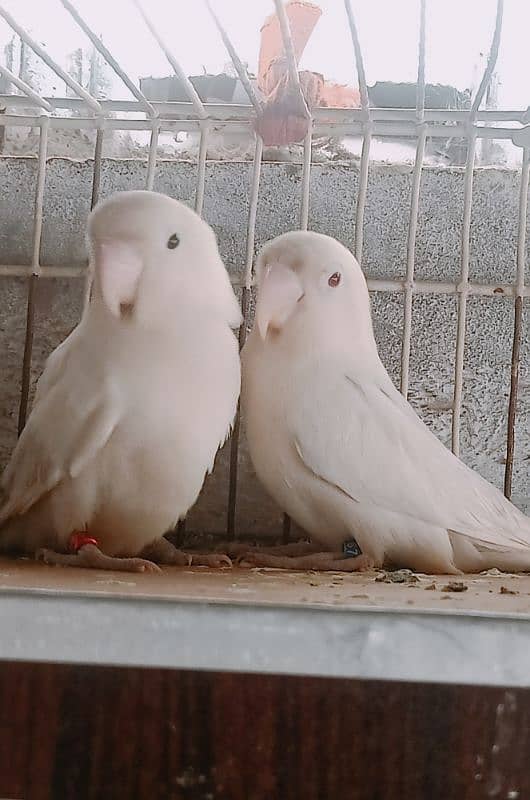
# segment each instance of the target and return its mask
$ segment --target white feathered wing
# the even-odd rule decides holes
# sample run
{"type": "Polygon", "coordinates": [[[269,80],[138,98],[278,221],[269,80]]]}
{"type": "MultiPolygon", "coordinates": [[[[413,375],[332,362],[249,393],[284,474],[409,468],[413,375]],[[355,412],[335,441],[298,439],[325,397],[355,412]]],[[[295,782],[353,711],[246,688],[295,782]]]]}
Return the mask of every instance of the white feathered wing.
{"type": "Polygon", "coordinates": [[[80,325],[50,356],[38,383],[33,408],[23,432],[16,446],[11,459],[2,476],[2,488],[7,500],[0,510],[0,526],[11,517],[27,513],[40,499],[67,478],[75,478],[107,443],[119,421],[122,412],[117,393],[109,380],[99,382],[89,379],[80,369],[80,361],[76,357],[77,345],[81,338],[80,325]]]}
{"type": "Polygon", "coordinates": [[[524,553],[530,568],[530,521],[495,488],[452,454],[428,429],[394,386],[387,375],[351,377],[335,364],[327,364],[307,394],[302,393],[288,406],[296,411],[288,422],[294,446],[305,466],[317,477],[338,489],[355,503],[373,507],[375,513],[383,510],[425,523],[426,535],[430,527],[441,528],[468,539],[479,549],[507,552],[524,553]]]}

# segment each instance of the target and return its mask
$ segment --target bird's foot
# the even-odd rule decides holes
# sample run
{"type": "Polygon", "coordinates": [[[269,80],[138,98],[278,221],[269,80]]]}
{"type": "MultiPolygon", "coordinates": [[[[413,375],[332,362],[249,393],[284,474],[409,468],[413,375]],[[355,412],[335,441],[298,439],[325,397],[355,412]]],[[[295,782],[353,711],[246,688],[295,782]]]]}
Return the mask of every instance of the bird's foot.
{"type": "Polygon", "coordinates": [[[232,562],[229,556],[223,553],[192,553],[190,555],[192,559],[192,566],[207,566],[213,568],[232,568],[232,562]]]}
{"type": "Polygon", "coordinates": [[[162,537],[147,547],[142,552],[142,556],[146,557],[160,564],[179,566],[207,566],[212,568],[231,567],[232,563],[228,555],[221,553],[213,553],[209,554],[184,552],[175,547],[168,539],[162,537]]]}
{"type": "Polygon", "coordinates": [[[292,542],[288,544],[275,546],[256,546],[240,541],[231,542],[220,544],[217,549],[222,552],[226,552],[231,558],[244,558],[246,554],[251,554],[256,553],[270,555],[300,556],[318,552],[318,547],[308,542],[304,541],[292,542]]]}
{"type": "Polygon", "coordinates": [[[36,559],[49,565],[78,567],[125,572],[161,572],[160,568],[153,562],[142,558],[130,558],[112,557],[105,554],[94,544],[85,544],[74,554],[59,553],[45,548],[38,550],[35,555],[36,559]]]}
{"type": "Polygon", "coordinates": [[[175,547],[167,538],[161,537],[143,549],[141,556],[159,564],[177,566],[190,566],[192,562],[192,558],[190,554],[184,552],[175,547]]]}
{"type": "Polygon", "coordinates": [[[327,552],[313,553],[309,555],[291,557],[287,556],[271,555],[263,553],[257,549],[241,556],[237,565],[244,567],[266,567],[295,570],[335,571],[350,572],[355,572],[373,569],[374,563],[369,557],[362,555],[354,557],[345,558],[343,552],[327,552]]]}

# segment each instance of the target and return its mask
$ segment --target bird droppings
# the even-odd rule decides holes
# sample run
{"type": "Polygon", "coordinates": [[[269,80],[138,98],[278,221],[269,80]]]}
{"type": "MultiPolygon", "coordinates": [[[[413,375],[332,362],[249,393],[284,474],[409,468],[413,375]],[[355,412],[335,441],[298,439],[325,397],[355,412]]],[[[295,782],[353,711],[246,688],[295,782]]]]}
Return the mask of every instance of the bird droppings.
{"type": "Polygon", "coordinates": [[[469,587],[465,583],[461,581],[451,581],[442,587],[441,591],[448,592],[463,592],[467,591],[469,587]]]}
{"type": "Polygon", "coordinates": [[[415,584],[419,582],[417,575],[410,570],[406,569],[399,569],[401,570],[389,571],[385,571],[381,573],[375,578],[375,582],[394,583],[398,583],[415,584]]]}
{"type": "Polygon", "coordinates": [[[500,595],[501,594],[508,595],[515,595],[519,594],[519,592],[515,590],[510,589],[506,586],[502,585],[499,590],[500,595]]]}

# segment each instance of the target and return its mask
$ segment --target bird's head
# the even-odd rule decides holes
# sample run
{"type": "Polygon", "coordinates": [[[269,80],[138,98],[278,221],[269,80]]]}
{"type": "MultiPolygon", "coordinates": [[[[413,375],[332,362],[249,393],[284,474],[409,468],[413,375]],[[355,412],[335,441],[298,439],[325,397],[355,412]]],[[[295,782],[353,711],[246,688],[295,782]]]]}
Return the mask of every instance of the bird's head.
{"type": "Polygon", "coordinates": [[[219,312],[233,328],[240,324],[241,315],[226,270],[221,260],[213,230],[193,211],[183,204],[165,195],[147,191],[128,191],[115,194],[97,205],[90,215],[88,225],[88,242],[94,276],[95,292],[114,316],[125,321],[136,321],[140,324],[152,325],[166,315],[175,315],[185,305],[190,312],[199,307],[219,312]]]}
{"type": "Polygon", "coordinates": [[[365,331],[373,340],[368,292],[365,279],[357,261],[343,245],[331,237],[313,232],[295,231],[281,235],[267,244],[259,254],[257,266],[258,296],[256,310],[256,324],[261,338],[265,341],[270,337],[281,335],[284,330],[297,328],[302,330],[302,336],[310,328],[319,330],[322,336],[341,330],[344,336],[365,331]]]}

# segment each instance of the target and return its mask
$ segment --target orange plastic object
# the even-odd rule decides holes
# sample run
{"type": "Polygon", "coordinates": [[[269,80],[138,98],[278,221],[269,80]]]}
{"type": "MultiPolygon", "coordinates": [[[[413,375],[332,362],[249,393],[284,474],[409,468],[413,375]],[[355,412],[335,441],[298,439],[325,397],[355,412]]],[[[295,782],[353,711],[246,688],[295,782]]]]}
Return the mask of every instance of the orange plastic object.
{"type": "MultiPolygon", "coordinates": [[[[287,69],[284,59],[284,49],[278,17],[275,13],[267,18],[261,29],[261,41],[258,65],[258,87],[266,97],[276,88],[280,79],[287,69]],[[274,64],[280,60],[281,64],[274,64]]],[[[312,3],[301,0],[292,0],[285,5],[286,15],[289,21],[294,50],[297,64],[298,64],[309,39],[322,13],[320,7],[312,3]]]]}
{"type": "MultiPolygon", "coordinates": [[[[337,107],[358,107],[360,103],[359,92],[350,87],[326,81],[320,73],[305,70],[299,73],[302,94],[290,84],[287,64],[278,16],[274,14],[267,18],[261,30],[261,41],[258,65],[258,87],[264,97],[264,104],[256,122],[256,129],[267,147],[302,142],[310,125],[308,110],[316,106],[337,107]]],[[[289,21],[294,51],[297,65],[322,12],[319,6],[304,0],[291,0],[284,6],[289,21]]]]}
{"type": "Polygon", "coordinates": [[[327,81],[324,81],[319,100],[319,105],[324,107],[347,108],[356,108],[360,107],[360,94],[358,90],[352,87],[327,81]]]}

